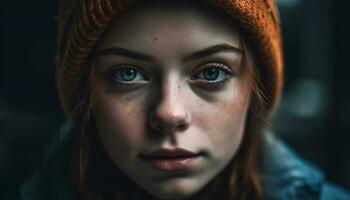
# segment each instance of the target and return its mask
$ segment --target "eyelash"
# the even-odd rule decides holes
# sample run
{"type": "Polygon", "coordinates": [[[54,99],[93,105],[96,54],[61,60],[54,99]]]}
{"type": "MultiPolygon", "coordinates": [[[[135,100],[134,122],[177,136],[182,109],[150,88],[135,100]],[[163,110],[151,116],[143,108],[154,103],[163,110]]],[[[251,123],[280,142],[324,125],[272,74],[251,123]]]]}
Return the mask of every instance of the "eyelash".
{"type": "Polygon", "coordinates": [[[121,81],[116,79],[115,77],[115,73],[119,71],[120,70],[127,69],[131,69],[135,71],[141,75],[145,80],[148,80],[144,74],[146,74],[142,71],[144,70],[142,70],[137,67],[131,65],[125,64],[123,64],[119,66],[122,66],[117,68],[117,69],[112,70],[109,74],[109,75],[114,82],[115,83],[116,83],[121,86],[127,87],[133,85],[131,84],[135,84],[133,83],[135,82],[129,83],[126,81],[121,81]]]}
{"type": "MultiPolygon", "coordinates": [[[[204,82],[208,83],[213,86],[225,84],[228,79],[227,76],[232,76],[233,74],[232,70],[227,66],[223,64],[219,63],[210,63],[206,64],[198,70],[197,69],[195,75],[191,77],[191,80],[197,80],[192,78],[199,75],[198,74],[208,69],[218,69],[223,71],[224,74],[225,72],[225,77],[223,80],[219,81],[207,81],[203,80],[202,82],[204,82]]],[[[116,69],[112,70],[112,71],[110,74],[112,80],[119,85],[124,87],[128,87],[134,84],[134,82],[130,83],[129,83],[126,81],[124,81],[116,80],[114,74],[120,70],[126,69],[130,69],[134,70],[138,73],[146,80],[148,80],[144,74],[143,70],[142,70],[137,67],[130,65],[126,64],[124,65],[120,65],[123,67],[119,67],[116,69]]]]}
{"type": "MultiPolygon", "coordinates": [[[[223,84],[227,80],[227,76],[233,75],[233,73],[231,69],[227,66],[223,64],[219,63],[209,63],[205,65],[201,68],[195,73],[195,76],[198,76],[199,73],[204,72],[204,70],[213,69],[218,69],[223,71],[224,74],[225,72],[225,78],[223,80],[219,81],[204,81],[202,82],[207,82],[211,84],[223,84]]],[[[191,80],[193,80],[192,77],[191,80]]]]}

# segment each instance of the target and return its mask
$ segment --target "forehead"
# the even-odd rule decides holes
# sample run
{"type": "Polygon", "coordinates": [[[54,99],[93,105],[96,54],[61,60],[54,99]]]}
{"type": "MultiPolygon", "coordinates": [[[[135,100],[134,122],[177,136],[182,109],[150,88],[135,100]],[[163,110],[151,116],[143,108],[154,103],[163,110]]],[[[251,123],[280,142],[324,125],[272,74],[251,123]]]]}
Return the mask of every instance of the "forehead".
{"type": "Polygon", "coordinates": [[[232,19],[221,11],[209,5],[203,3],[184,1],[146,1],[148,2],[139,3],[125,10],[118,15],[110,26],[100,44],[100,48],[107,48],[115,45],[122,47],[129,48],[141,51],[149,51],[161,47],[164,49],[178,49],[185,52],[187,49],[200,48],[219,43],[227,43],[240,48],[240,39],[239,32],[232,19]]]}

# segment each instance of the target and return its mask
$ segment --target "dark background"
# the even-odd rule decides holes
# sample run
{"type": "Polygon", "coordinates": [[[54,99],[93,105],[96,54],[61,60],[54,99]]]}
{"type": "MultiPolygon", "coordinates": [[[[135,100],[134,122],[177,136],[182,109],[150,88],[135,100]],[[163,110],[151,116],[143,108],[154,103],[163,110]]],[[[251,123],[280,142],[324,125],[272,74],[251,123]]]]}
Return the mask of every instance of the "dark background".
{"type": "MultiPolygon", "coordinates": [[[[329,180],[340,185],[349,190],[350,186],[350,68],[349,60],[350,55],[350,0],[277,0],[282,21],[285,53],[285,88],[281,104],[274,117],[274,130],[290,145],[305,158],[309,160],[324,171],[329,180]]],[[[57,25],[56,19],[57,9],[57,0],[38,0],[34,1],[16,0],[1,1],[1,23],[0,88],[0,199],[8,199],[18,192],[18,188],[40,163],[47,144],[52,136],[57,132],[64,119],[64,115],[60,108],[56,92],[54,59],[57,25]]]]}

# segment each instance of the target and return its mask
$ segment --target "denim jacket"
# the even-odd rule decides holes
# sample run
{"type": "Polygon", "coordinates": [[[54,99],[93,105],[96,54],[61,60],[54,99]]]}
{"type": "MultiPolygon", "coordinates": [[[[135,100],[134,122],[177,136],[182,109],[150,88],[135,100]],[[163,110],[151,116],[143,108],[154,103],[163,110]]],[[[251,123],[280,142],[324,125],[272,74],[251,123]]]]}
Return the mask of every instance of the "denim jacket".
{"type": "Polygon", "coordinates": [[[319,200],[317,199],[326,200],[350,200],[350,195],[342,189],[330,183],[326,182],[324,175],[319,169],[301,158],[291,149],[279,139],[270,134],[266,134],[266,139],[267,145],[264,163],[264,174],[263,181],[264,195],[266,199],[293,200],[305,199],[312,200],[319,200]]]}
{"type": "MultiPolygon", "coordinates": [[[[341,189],[325,181],[324,175],[315,167],[309,163],[303,160],[285,144],[279,139],[270,134],[266,134],[266,145],[264,165],[263,169],[264,175],[262,179],[265,200],[300,200],[304,199],[309,200],[350,200],[350,196],[348,192],[341,189]]],[[[18,200],[76,200],[80,199],[77,191],[74,190],[70,178],[66,156],[69,152],[65,146],[69,146],[69,136],[72,131],[72,125],[68,124],[63,127],[64,139],[59,141],[60,145],[57,145],[49,155],[48,159],[40,170],[39,170],[25,182],[21,189],[18,200]]]]}

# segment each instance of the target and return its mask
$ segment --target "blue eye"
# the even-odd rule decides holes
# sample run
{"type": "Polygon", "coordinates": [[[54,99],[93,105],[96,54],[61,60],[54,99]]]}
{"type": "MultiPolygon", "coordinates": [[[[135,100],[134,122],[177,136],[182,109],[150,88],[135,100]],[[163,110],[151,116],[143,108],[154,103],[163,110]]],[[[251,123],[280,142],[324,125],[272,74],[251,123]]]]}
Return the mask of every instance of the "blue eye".
{"type": "Polygon", "coordinates": [[[206,67],[197,74],[195,78],[204,80],[208,82],[221,82],[226,79],[227,75],[230,74],[230,73],[226,66],[221,64],[212,64],[207,67],[206,67]]]}
{"type": "Polygon", "coordinates": [[[132,83],[137,81],[141,81],[145,80],[145,78],[137,69],[130,67],[123,67],[118,69],[114,71],[113,71],[112,75],[114,79],[120,82],[127,83],[132,83]]]}

